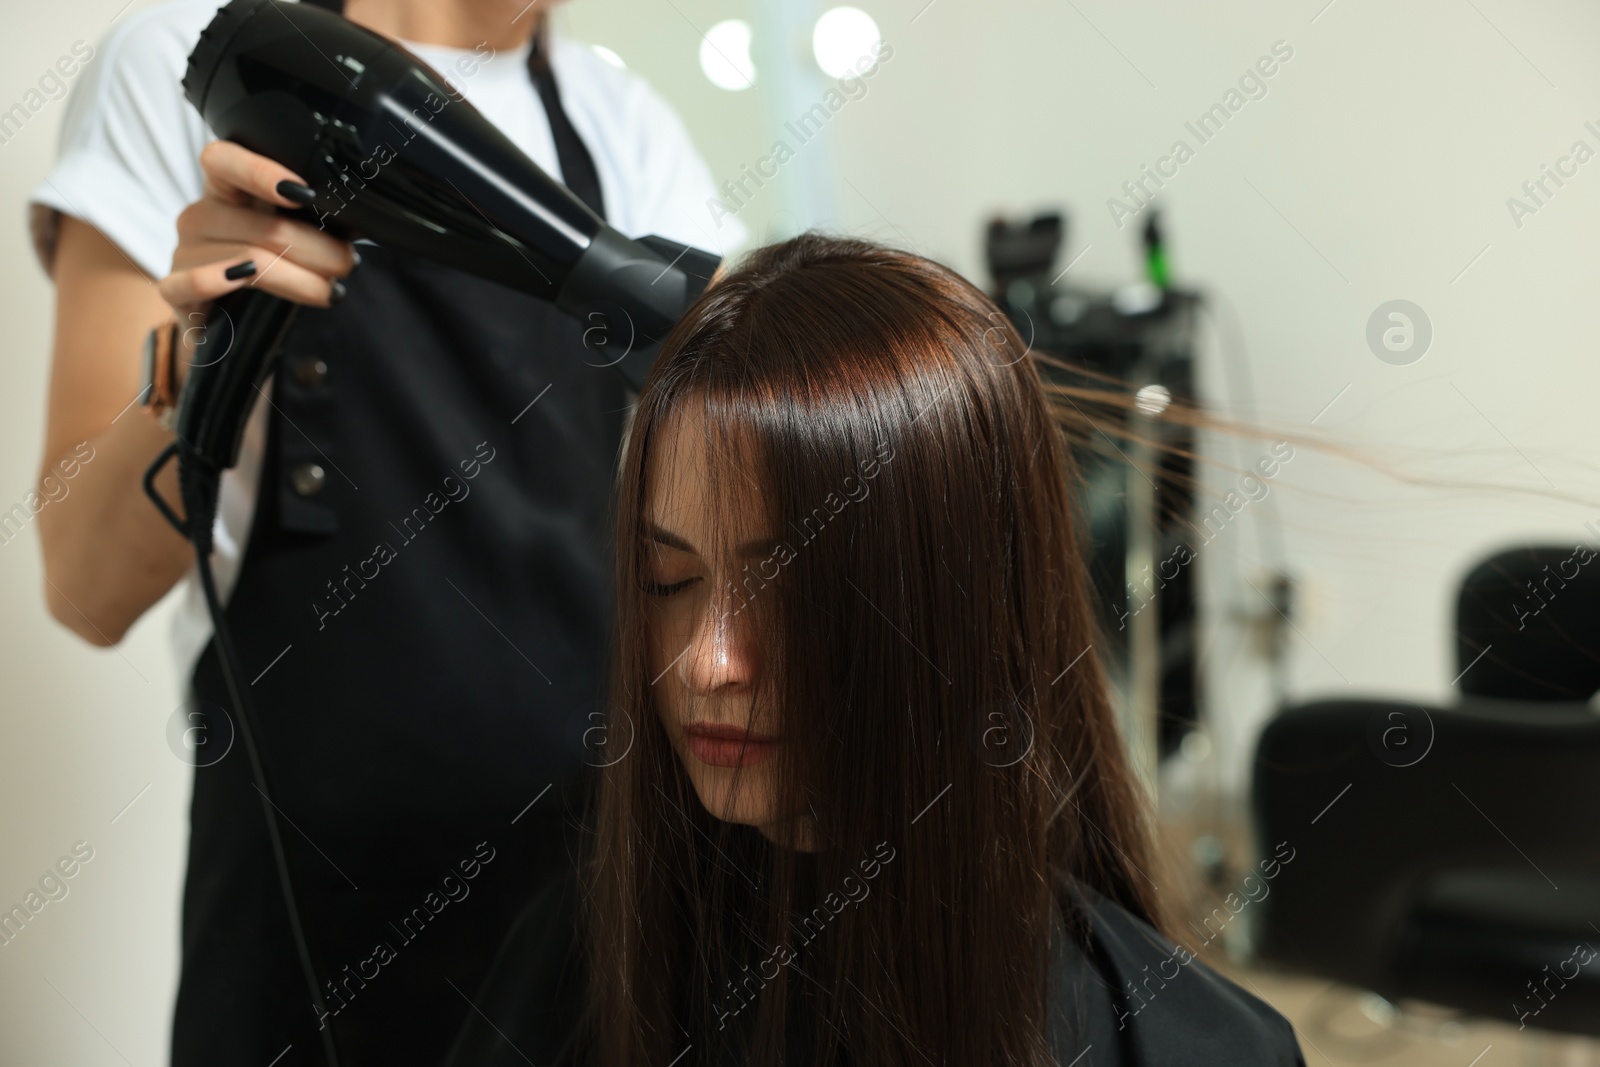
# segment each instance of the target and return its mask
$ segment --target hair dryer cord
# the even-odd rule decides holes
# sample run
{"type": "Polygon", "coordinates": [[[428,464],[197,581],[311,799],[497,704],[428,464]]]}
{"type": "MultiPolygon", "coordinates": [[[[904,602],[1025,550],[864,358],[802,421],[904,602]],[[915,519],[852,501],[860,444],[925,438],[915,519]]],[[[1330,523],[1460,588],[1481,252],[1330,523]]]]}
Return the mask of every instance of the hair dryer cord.
{"type": "Polygon", "coordinates": [[[186,454],[178,441],[168,446],[148,468],[142,481],[146,492],[163,515],[196,549],[197,568],[214,630],[214,639],[224,679],[234,707],[256,789],[259,794],[295,948],[318,1020],[327,1067],[338,1067],[339,1060],[326,1006],[317,984],[316,973],[297,904],[278,820],[278,809],[272,800],[256,741],[253,712],[240,681],[242,673],[210,564],[212,523],[216,512],[220,471],[209,468],[186,454]],[[179,518],[154,486],[157,475],[174,457],[178,457],[180,490],[186,518],[179,518]]]}

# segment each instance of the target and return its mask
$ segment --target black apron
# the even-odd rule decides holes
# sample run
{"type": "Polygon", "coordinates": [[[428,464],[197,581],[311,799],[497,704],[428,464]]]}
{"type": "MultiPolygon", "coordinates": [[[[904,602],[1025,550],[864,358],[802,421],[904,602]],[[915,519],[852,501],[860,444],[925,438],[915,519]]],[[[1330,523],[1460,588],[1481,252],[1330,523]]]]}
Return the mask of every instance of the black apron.
{"type": "MultiPolygon", "coordinates": [[[[296,959],[260,805],[242,745],[195,773],[172,1063],[289,1067],[322,1063],[318,1024],[332,1024],[345,1066],[436,1062],[464,1020],[503,935],[523,906],[572,862],[566,809],[582,784],[585,736],[601,706],[610,614],[609,496],[627,401],[620,376],[582,348],[580,326],[550,305],[457,270],[367,245],[344,300],[330,309],[301,308],[275,373],[268,437],[251,537],[226,610],[258,721],[260,746],[328,1018],[317,1019],[296,959]]],[[[547,64],[529,63],[555,135],[564,181],[597,211],[603,210],[594,164],[562,111],[547,64]]],[[[231,710],[214,643],[200,656],[192,682],[192,699],[231,710]]]]}

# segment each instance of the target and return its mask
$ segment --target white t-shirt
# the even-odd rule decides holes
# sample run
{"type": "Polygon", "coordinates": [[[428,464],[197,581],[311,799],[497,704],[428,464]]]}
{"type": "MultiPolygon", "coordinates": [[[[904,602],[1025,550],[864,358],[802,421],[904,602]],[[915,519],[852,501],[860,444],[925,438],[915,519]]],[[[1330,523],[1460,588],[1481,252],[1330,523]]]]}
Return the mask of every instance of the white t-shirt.
{"type": "MultiPolygon", "coordinates": [[[[221,0],[174,0],[130,16],[110,31],[70,93],[54,168],[29,197],[29,220],[36,251],[46,270],[51,270],[59,210],[95,226],[154,279],[167,275],[177,242],[176,217],[203,192],[198,153],[215,136],[183,95],[181,82],[188,56],[221,0]]],[[[641,79],[606,62],[590,47],[554,36],[550,61],[567,115],[594,159],[609,222],[628,237],[653,234],[727,255],[746,240],[746,229],[733,217],[714,227],[706,206],[717,194],[710,173],[674,111],[641,79]]],[[[559,177],[560,169],[548,120],[526,67],[530,44],[514,52],[401,42],[443,76],[541,168],[559,177]]],[[[266,433],[267,403],[259,400],[247,425],[238,465],[223,476],[212,564],[224,602],[234,586],[253,516],[266,433]]],[[[191,568],[171,636],[180,677],[188,677],[212,630],[195,568],[191,568]]]]}

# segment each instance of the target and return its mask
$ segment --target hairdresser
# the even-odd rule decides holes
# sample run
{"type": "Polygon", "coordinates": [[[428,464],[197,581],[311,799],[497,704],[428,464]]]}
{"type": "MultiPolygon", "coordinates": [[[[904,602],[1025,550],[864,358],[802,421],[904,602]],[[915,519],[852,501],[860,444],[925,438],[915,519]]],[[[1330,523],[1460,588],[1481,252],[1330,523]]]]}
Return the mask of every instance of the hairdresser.
{"type": "MultiPolygon", "coordinates": [[[[323,1062],[320,1028],[331,1026],[343,1065],[435,1062],[461,1023],[507,925],[536,889],[570,863],[564,816],[595,746],[609,623],[608,495],[628,401],[621,378],[581,344],[583,327],[545,303],[459,271],[364,243],[355,247],[284,213],[305,201],[304,176],[211,135],[180,90],[185,62],[219,0],[171,0],[124,17],[105,37],[67,109],[57,165],[29,203],[34,240],[57,296],[44,472],[88,440],[96,457],[79,472],[72,507],[40,513],[51,614],[92,644],[111,645],[175,585],[183,586],[172,636],[187,699],[173,713],[205,742],[183,750],[195,767],[172,1063],[296,1066],[323,1062]],[[248,423],[239,465],[224,476],[213,559],[250,694],[324,1011],[314,1011],[293,944],[261,808],[232,714],[189,548],[143,495],[141,475],[173,437],[166,416],[188,364],[224,356],[199,327],[217,296],[248,285],[304,305],[248,423]],[[148,337],[161,356],[178,325],[174,374],[141,370],[148,337]]],[[[437,70],[529,156],[628,236],[653,233],[720,252],[744,235],[736,219],[716,228],[704,212],[714,186],[676,114],[639,79],[550,31],[546,4],[515,0],[344,0],[344,16],[404,45],[437,70]]],[[[178,507],[171,466],[157,486],[178,507]]]]}

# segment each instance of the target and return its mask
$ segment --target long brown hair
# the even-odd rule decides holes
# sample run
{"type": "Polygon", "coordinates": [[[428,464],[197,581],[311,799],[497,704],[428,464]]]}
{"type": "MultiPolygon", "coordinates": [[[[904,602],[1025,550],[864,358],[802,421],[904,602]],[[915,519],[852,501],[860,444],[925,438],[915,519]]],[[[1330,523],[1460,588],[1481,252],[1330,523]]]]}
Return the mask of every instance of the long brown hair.
{"type": "Polygon", "coordinates": [[[1068,439],[1021,338],[982,291],[933,261],[866,242],[806,235],[757,251],[690,309],[668,339],[635,410],[618,482],[615,678],[607,741],[628,752],[602,771],[587,885],[588,960],[598,1061],[608,1066],[714,1062],[711,1046],[740,1031],[739,1063],[779,1063],[791,1038],[807,1040],[817,1063],[895,1064],[1047,1064],[1045,978],[1052,921],[1068,881],[1089,885],[1164,931],[1170,929],[1152,877],[1156,864],[1148,799],[1126,759],[1100,657],[1068,439]],[[704,419],[716,498],[730,508],[757,498],[786,552],[743,573],[740,606],[758,613],[766,655],[757,715],[778,715],[784,733],[780,794],[815,821],[819,851],[800,857],[703,810],[657,717],[649,648],[646,475],[675,415],[692,411],[704,419]],[[788,1009],[797,1001],[815,1008],[797,1020],[788,1009]]]}

